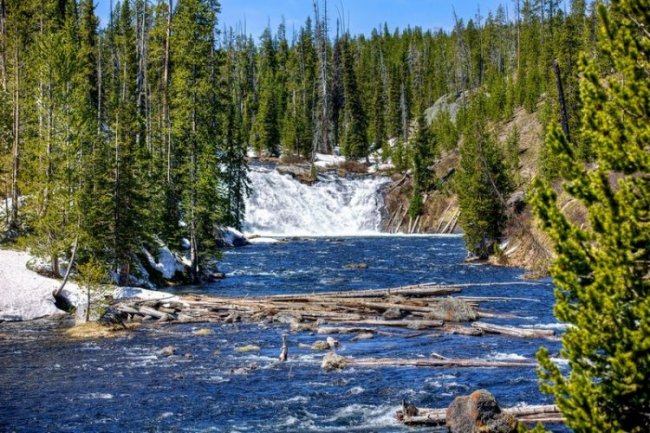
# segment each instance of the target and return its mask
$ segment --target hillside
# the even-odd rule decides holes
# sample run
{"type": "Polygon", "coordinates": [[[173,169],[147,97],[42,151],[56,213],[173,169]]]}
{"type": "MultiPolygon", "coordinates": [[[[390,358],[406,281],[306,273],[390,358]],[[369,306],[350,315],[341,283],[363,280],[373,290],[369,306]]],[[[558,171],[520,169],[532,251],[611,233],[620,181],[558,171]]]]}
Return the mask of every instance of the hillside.
{"type": "MultiPolygon", "coordinates": [[[[544,273],[548,266],[551,255],[551,246],[547,236],[537,228],[530,207],[525,201],[525,196],[532,180],[538,173],[540,153],[544,135],[544,130],[537,112],[530,113],[523,108],[517,108],[510,120],[490,125],[500,144],[505,147],[507,140],[515,127],[519,135],[519,165],[515,178],[516,189],[507,200],[509,218],[502,245],[503,253],[490,259],[494,264],[513,266],[520,266],[530,270],[535,274],[544,273]]],[[[384,229],[389,232],[441,234],[462,233],[462,228],[458,221],[460,212],[458,198],[453,189],[454,175],[459,162],[459,150],[443,151],[429,169],[439,181],[439,189],[423,195],[423,206],[421,214],[414,219],[410,218],[408,214],[409,201],[413,193],[413,179],[410,174],[394,175],[393,181],[385,190],[386,215],[384,229]]],[[[580,211],[574,210],[575,218],[580,218],[580,211]]],[[[572,202],[565,205],[572,206],[572,202]]]]}

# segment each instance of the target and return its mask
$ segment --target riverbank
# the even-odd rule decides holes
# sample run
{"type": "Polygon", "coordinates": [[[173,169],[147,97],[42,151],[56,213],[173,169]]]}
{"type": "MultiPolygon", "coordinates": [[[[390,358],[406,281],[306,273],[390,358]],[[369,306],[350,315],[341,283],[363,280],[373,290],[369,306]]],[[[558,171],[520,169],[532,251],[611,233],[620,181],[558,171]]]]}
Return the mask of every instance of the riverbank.
{"type": "MultiPolygon", "coordinates": [[[[45,277],[29,269],[27,263],[35,258],[26,252],[11,250],[0,250],[0,321],[23,321],[68,314],[56,307],[52,292],[61,286],[62,280],[45,277]]],[[[99,296],[107,296],[113,299],[137,298],[145,300],[173,297],[168,293],[133,287],[125,287],[107,286],[99,296]]],[[[83,318],[87,301],[87,295],[85,290],[72,281],[68,281],[64,287],[63,294],[77,310],[77,317],[83,318]]]]}

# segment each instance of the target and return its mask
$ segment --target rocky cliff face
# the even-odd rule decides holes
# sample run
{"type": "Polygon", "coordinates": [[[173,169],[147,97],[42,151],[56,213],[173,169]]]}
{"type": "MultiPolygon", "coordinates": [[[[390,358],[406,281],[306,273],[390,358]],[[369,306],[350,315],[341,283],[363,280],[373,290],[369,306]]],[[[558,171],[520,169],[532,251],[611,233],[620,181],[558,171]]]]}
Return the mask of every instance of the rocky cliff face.
{"type": "Polygon", "coordinates": [[[434,191],[430,191],[423,196],[422,211],[415,219],[411,218],[408,213],[411,198],[413,194],[413,180],[409,173],[393,175],[393,182],[384,189],[385,214],[383,225],[383,230],[390,233],[423,234],[442,234],[463,233],[458,224],[458,218],[460,214],[457,197],[451,187],[451,182],[458,160],[458,153],[454,151],[443,155],[432,169],[439,180],[440,188],[434,191]]]}

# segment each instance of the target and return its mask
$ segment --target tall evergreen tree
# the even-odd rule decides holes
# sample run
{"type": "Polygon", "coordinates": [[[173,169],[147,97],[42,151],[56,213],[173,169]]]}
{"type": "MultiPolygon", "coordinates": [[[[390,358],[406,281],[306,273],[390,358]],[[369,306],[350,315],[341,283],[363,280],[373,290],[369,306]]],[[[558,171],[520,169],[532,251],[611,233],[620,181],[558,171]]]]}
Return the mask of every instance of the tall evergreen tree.
{"type": "Polygon", "coordinates": [[[367,121],[364,108],[362,104],[360,91],[358,85],[355,70],[354,54],[353,54],[348,35],[343,37],[343,78],[345,94],[345,100],[344,119],[342,143],[342,153],[348,158],[360,158],[368,156],[369,149],[367,135],[367,121]]]}
{"type": "Polygon", "coordinates": [[[554,241],[557,257],[551,271],[556,287],[555,315],[569,326],[562,338],[562,356],[568,360],[569,371],[566,375],[552,362],[546,349],[540,352],[542,389],[554,395],[569,427],[576,432],[645,432],[650,424],[650,322],[650,249],[650,153],[647,148],[650,132],[650,84],[647,66],[650,62],[650,8],[646,0],[613,0],[608,7],[599,5],[602,23],[600,51],[614,64],[615,72],[601,77],[593,61],[584,65],[581,98],[583,103],[581,137],[594,151],[595,165],[585,165],[577,155],[578,151],[556,127],[548,141],[560,158],[565,190],[583,204],[588,212],[589,224],[585,226],[572,223],[556,205],[556,194],[550,186],[539,181],[536,192],[536,210],[546,230],[554,241]]]}
{"type": "Polygon", "coordinates": [[[217,158],[220,150],[218,133],[220,106],[218,99],[219,86],[217,82],[219,63],[214,41],[219,3],[215,0],[179,0],[175,12],[171,55],[174,68],[171,92],[171,102],[174,140],[177,152],[176,183],[182,187],[180,203],[183,233],[190,242],[191,276],[194,281],[199,281],[206,264],[215,249],[215,227],[223,216],[223,205],[225,201],[220,186],[219,162],[217,158]]]}
{"type": "Polygon", "coordinates": [[[270,28],[266,28],[261,39],[261,50],[259,58],[259,99],[258,108],[255,118],[255,122],[253,126],[253,144],[258,152],[266,152],[272,156],[279,156],[280,150],[280,107],[279,91],[277,83],[278,71],[277,52],[273,39],[270,28]]]}
{"type": "Polygon", "coordinates": [[[512,188],[501,150],[487,130],[483,118],[484,104],[480,98],[470,107],[460,152],[460,162],[456,180],[456,191],[459,197],[460,213],[459,220],[463,227],[466,246],[469,251],[480,258],[486,258],[493,253],[495,244],[500,240],[506,220],[506,200],[512,188]]]}

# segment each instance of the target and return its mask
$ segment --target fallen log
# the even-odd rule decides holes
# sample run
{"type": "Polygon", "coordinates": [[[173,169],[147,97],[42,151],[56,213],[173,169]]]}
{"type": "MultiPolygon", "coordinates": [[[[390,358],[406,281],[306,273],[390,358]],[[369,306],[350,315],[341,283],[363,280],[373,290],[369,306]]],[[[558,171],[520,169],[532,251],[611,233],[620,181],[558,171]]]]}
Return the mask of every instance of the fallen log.
{"type": "Polygon", "coordinates": [[[342,323],[350,323],[363,325],[393,327],[403,327],[411,329],[420,329],[435,328],[443,326],[443,321],[439,320],[378,320],[366,319],[364,320],[357,320],[353,321],[341,320],[337,322],[342,323]]]}
{"type": "MultiPolygon", "coordinates": [[[[530,406],[520,406],[502,409],[504,413],[512,415],[519,421],[525,423],[560,423],[564,422],[564,418],[556,405],[532,405],[530,406]]],[[[417,415],[410,416],[406,414],[401,410],[396,412],[396,418],[404,424],[410,426],[440,426],[446,424],[446,408],[438,409],[417,408],[417,415]]]]}
{"type": "Polygon", "coordinates": [[[465,326],[454,324],[445,323],[442,330],[449,333],[454,334],[472,336],[480,336],[484,335],[484,331],[480,329],[469,326],[465,326]]]}
{"type": "Polygon", "coordinates": [[[342,291],[338,292],[334,291],[317,293],[313,293],[309,295],[276,295],[261,297],[257,299],[280,300],[288,300],[304,298],[308,296],[311,298],[317,297],[322,298],[353,298],[376,297],[391,295],[399,295],[413,297],[444,296],[461,292],[463,286],[444,286],[436,284],[420,284],[395,288],[375,289],[355,291],[342,291]]]}
{"type": "Polygon", "coordinates": [[[363,333],[375,333],[378,331],[374,328],[366,327],[318,327],[316,332],[321,335],[338,334],[363,333]]]}
{"type": "Polygon", "coordinates": [[[140,306],[138,310],[141,315],[146,316],[151,316],[158,319],[162,319],[168,315],[159,311],[153,308],[146,306],[140,306]]]}
{"type": "Polygon", "coordinates": [[[506,335],[523,338],[556,338],[554,330],[534,328],[519,328],[510,326],[498,325],[478,321],[471,324],[472,327],[480,330],[486,333],[506,335]]]}
{"type": "Polygon", "coordinates": [[[487,318],[508,319],[521,319],[521,317],[519,316],[507,313],[496,313],[480,310],[478,311],[477,312],[477,317],[482,318],[487,318]]]}
{"type": "Polygon", "coordinates": [[[456,359],[452,358],[414,359],[384,358],[344,358],[345,362],[345,366],[366,367],[455,367],[478,368],[535,368],[537,363],[529,360],[515,361],[503,361],[476,359],[456,359]]]}

